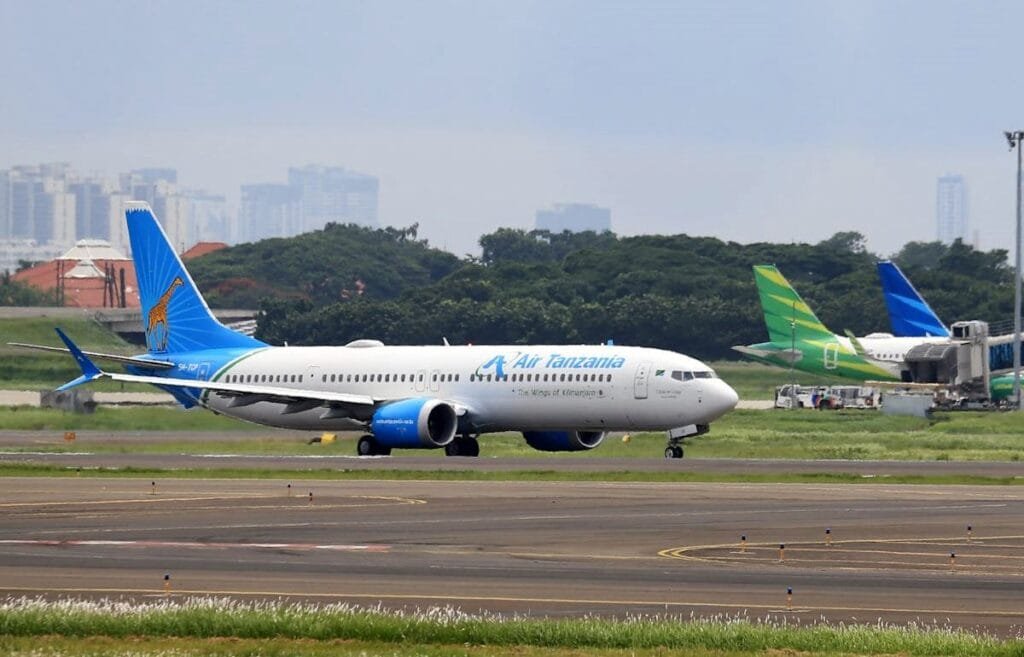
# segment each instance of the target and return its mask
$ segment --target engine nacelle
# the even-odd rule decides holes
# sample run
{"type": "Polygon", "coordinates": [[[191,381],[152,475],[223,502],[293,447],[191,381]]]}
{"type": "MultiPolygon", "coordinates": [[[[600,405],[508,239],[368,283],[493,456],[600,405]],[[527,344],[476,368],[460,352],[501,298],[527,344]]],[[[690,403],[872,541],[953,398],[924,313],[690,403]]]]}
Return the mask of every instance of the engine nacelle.
{"type": "Polygon", "coordinates": [[[449,404],[435,398],[413,398],[387,404],[376,411],[371,421],[372,431],[377,441],[383,446],[393,448],[437,448],[444,447],[453,440],[457,429],[457,415],[455,409],[449,404]]]}
{"type": "Polygon", "coordinates": [[[536,431],[522,432],[526,442],[533,448],[540,451],[583,451],[595,448],[602,442],[605,436],[605,432],[597,431],[587,431],[575,430],[573,431],[536,431]]]}

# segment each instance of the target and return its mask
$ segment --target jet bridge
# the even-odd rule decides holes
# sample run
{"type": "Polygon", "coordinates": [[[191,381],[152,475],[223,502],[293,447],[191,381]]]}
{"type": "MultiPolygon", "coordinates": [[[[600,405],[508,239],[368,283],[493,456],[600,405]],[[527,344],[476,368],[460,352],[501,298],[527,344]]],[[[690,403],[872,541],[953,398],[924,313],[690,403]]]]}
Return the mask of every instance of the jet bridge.
{"type": "Polygon", "coordinates": [[[956,394],[972,400],[988,399],[988,382],[991,374],[989,360],[992,347],[989,336],[987,323],[980,321],[955,322],[951,328],[951,342],[939,344],[923,344],[913,348],[906,354],[905,363],[914,383],[945,384],[956,394]]]}

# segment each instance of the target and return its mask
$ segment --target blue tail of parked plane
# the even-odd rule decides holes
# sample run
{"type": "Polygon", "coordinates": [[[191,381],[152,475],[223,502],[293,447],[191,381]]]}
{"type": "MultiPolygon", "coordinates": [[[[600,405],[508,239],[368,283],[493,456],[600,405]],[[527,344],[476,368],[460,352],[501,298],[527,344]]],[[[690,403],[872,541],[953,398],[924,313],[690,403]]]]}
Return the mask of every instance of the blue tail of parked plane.
{"type": "Polygon", "coordinates": [[[946,337],[950,335],[949,331],[895,263],[887,261],[877,263],[877,266],[889,315],[892,332],[896,337],[921,337],[925,336],[946,337]]]}
{"type": "Polygon", "coordinates": [[[148,205],[140,202],[129,202],[126,211],[126,218],[141,301],[143,327],[149,354],[177,353],[218,348],[252,348],[266,346],[262,342],[228,328],[215,319],[148,205]]]}

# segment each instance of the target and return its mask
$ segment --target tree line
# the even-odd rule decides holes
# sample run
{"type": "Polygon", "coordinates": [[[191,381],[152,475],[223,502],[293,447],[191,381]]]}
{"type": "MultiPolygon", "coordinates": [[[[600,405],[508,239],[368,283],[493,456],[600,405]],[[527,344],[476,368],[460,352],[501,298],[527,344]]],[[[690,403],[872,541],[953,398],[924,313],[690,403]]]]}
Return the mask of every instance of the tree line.
{"type": "MultiPolygon", "coordinates": [[[[241,245],[195,260],[189,267],[213,306],[229,307],[260,306],[259,337],[274,344],[343,344],[356,338],[377,338],[389,344],[440,344],[444,338],[453,344],[597,343],[607,341],[671,349],[707,359],[734,357],[731,346],[767,340],[751,267],[755,264],[775,263],[828,326],[839,333],[848,328],[858,334],[890,329],[874,264],[881,258],[866,249],[863,235],[844,231],[815,244],[738,243],[688,235],[620,237],[610,232],[558,233],[503,228],[480,238],[481,256],[458,258],[417,238],[416,228],[375,230],[345,225],[329,225],[323,230],[292,238],[241,245]]],[[[1012,273],[1005,250],[979,251],[959,241],[952,244],[909,242],[893,257],[945,322],[961,319],[1007,320],[1012,314],[1012,273]]]]}

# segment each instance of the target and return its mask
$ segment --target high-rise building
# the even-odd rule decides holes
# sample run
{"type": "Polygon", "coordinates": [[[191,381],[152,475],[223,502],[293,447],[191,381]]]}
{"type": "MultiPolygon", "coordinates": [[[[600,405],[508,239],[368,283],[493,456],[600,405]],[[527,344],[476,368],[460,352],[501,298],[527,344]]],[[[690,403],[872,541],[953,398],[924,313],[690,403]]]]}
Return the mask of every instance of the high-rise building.
{"type": "Polygon", "coordinates": [[[961,175],[950,175],[938,177],[936,203],[936,232],[937,240],[945,244],[949,244],[958,239],[966,241],[968,236],[968,199],[965,178],[961,175]]]}
{"type": "Polygon", "coordinates": [[[535,226],[537,230],[547,230],[554,233],[559,233],[564,231],[577,232],[589,231],[602,232],[611,230],[611,213],[610,209],[588,204],[568,203],[566,204],[556,204],[550,209],[537,211],[535,226]]]}
{"type": "Polygon", "coordinates": [[[151,168],[149,169],[136,169],[120,176],[120,190],[128,199],[147,202],[158,219],[172,245],[181,252],[190,247],[189,200],[177,192],[177,170],[170,168],[151,168]]]}
{"type": "Polygon", "coordinates": [[[276,237],[286,237],[301,233],[301,216],[299,203],[293,188],[287,184],[271,183],[265,184],[242,185],[241,190],[241,202],[238,219],[237,241],[247,242],[276,237]]]}
{"type": "Polygon", "coordinates": [[[378,227],[377,215],[379,183],[376,177],[347,170],[343,168],[318,165],[308,165],[303,167],[291,167],[288,171],[288,181],[300,202],[302,217],[301,232],[322,229],[327,222],[342,223],[353,223],[370,227],[378,227]]]}
{"type": "Polygon", "coordinates": [[[199,242],[228,242],[233,241],[234,233],[234,226],[228,211],[225,197],[200,190],[184,190],[181,195],[187,200],[189,207],[188,213],[190,218],[188,240],[190,245],[199,242]]]}

